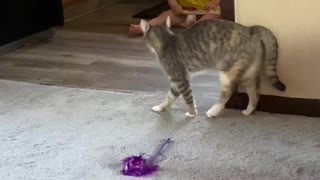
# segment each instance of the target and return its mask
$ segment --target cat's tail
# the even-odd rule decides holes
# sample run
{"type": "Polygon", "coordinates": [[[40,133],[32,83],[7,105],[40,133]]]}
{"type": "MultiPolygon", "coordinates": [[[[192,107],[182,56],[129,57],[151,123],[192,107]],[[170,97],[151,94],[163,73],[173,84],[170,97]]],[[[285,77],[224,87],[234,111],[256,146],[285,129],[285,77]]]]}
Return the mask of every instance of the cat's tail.
{"type": "Polygon", "coordinates": [[[265,73],[268,78],[271,82],[273,86],[277,89],[281,91],[285,91],[286,89],[286,85],[282,82],[280,80],[277,73],[277,67],[276,69],[278,57],[278,43],[276,38],[272,32],[268,29],[262,26],[252,26],[252,29],[253,33],[259,35],[259,36],[262,40],[262,45],[264,49],[264,65],[265,73]]]}

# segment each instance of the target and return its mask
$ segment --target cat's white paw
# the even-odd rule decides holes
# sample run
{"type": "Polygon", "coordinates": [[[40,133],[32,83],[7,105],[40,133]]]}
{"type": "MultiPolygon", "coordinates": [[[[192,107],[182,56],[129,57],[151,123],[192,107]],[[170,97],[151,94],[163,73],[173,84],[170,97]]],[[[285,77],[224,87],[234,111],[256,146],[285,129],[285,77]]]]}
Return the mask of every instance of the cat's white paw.
{"type": "Polygon", "coordinates": [[[251,115],[253,112],[253,110],[251,110],[245,109],[247,110],[243,110],[242,113],[244,115],[251,115]]]}
{"type": "Polygon", "coordinates": [[[191,114],[190,112],[186,112],[185,115],[187,117],[193,117],[191,118],[196,117],[197,114],[191,114]]]}
{"type": "Polygon", "coordinates": [[[206,112],[207,117],[212,118],[210,117],[214,117],[218,115],[222,109],[223,108],[218,105],[214,105],[213,107],[206,112]]]}
{"type": "Polygon", "coordinates": [[[250,115],[254,112],[255,108],[254,107],[249,105],[247,108],[248,109],[243,110],[242,113],[244,115],[250,115]]]}
{"type": "Polygon", "coordinates": [[[156,112],[160,112],[164,110],[164,108],[162,108],[162,107],[158,105],[159,106],[154,106],[152,107],[152,111],[156,112]]]}

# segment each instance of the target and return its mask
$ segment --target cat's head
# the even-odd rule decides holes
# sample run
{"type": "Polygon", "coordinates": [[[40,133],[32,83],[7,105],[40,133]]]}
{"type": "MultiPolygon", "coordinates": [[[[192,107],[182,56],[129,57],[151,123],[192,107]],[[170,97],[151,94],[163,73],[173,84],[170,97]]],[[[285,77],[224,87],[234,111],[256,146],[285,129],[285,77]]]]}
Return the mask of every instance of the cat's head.
{"type": "Polygon", "coordinates": [[[147,46],[151,51],[156,52],[162,49],[168,39],[174,35],[170,28],[171,28],[171,21],[169,16],[168,16],[165,23],[161,25],[154,26],[150,26],[150,25],[147,21],[143,20],[140,21],[140,26],[142,30],[144,35],[144,39],[147,46]]]}

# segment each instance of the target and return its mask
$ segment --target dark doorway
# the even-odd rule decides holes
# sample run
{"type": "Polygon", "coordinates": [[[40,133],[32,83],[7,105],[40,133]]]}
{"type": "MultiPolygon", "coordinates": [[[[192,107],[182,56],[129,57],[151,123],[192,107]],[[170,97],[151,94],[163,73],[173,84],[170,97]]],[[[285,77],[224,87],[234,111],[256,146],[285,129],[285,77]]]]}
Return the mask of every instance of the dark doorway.
{"type": "Polygon", "coordinates": [[[63,25],[63,11],[62,4],[61,0],[1,0],[0,10],[1,14],[0,19],[1,24],[0,35],[0,46],[2,46],[9,43],[31,35],[48,29],[54,26],[59,25],[63,25]]]}
{"type": "Polygon", "coordinates": [[[235,15],[234,0],[221,0],[221,9],[222,7],[221,15],[223,19],[232,20],[230,21],[235,21],[235,15]]]}

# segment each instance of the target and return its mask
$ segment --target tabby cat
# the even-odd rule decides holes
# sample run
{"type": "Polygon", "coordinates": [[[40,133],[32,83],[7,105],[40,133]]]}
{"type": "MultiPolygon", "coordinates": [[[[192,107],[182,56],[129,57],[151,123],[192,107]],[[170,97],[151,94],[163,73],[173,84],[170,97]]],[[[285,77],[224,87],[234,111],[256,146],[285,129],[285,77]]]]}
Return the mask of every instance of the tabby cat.
{"type": "Polygon", "coordinates": [[[193,117],[197,115],[197,110],[190,86],[190,79],[192,75],[198,72],[213,69],[219,71],[220,83],[220,96],[217,103],[210,108],[206,113],[208,117],[213,117],[218,115],[224,108],[226,103],[229,99],[236,85],[242,85],[245,89],[249,98],[249,102],[247,108],[241,112],[246,115],[253,113],[257,105],[259,98],[259,91],[261,72],[264,72],[275,88],[281,91],[285,91],[286,87],[279,79],[276,70],[276,66],[278,55],[278,47],[277,40],[273,33],[268,29],[262,26],[254,26],[248,27],[240,24],[225,20],[207,21],[203,21],[180,33],[175,34],[170,29],[170,18],[168,17],[165,24],[157,26],[151,27],[145,20],[141,20],[140,25],[144,33],[144,40],[147,46],[157,57],[163,69],[171,81],[169,92],[161,104],[153,107],[152,110],[158,112],[168,109],[177,98],[182,95],[188,108],[186,116],[193,117]]]}

